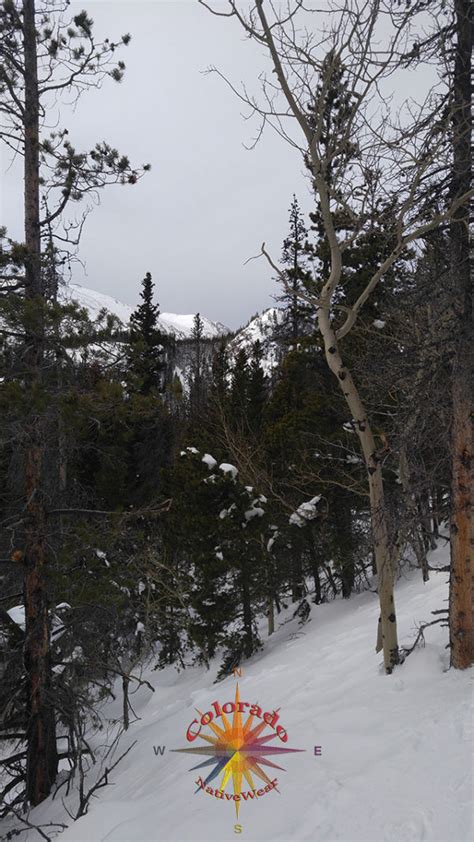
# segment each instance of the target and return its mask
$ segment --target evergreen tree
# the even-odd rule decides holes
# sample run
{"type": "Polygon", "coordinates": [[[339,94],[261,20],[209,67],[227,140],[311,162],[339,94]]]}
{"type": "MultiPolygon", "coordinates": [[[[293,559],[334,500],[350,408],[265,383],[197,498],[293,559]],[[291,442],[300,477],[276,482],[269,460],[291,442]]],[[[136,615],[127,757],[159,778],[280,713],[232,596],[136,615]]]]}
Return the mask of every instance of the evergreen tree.
{"type": "Polygon", "coordinates": [[[249,368],[248,397],[248,425],[252,433],[257,434],[261,430],[263,418],[263,414],[267,395],[267,379],[262,366],[263,354],[263,350],[260,340],[256,340],[252,347],[252,353],[249,368]]]}
{"type": "MultiPolygon", "coordinates": [[[[131,39],[127,34],[118,43],[107,39],[101,43],[96,40],[92,21],[84,11],[67,21],[63,17],[68,5],[32,0],[16,3],[8,1],[0,5],[0,109],[2,116],[0,140],[8,146],[22,151],[24,164],[24,241],[13,291],[21,291],[25,306],[20,332],[24,339],[24,367],[21,385],[28,399],[22,419],[22,460],[23,484],[18,505],[24,525],[19,541],[23,560],[23,589],[26,624],[24,647],[25,679],[28,717],[26,740],[26,802],[37,805],[49,795],[57,772],[56,724],[55,699],[52,691],[51,640],[47,569],[51,561],[51,548],[47,539],[47,488],[51,441],[51,414],[45,411],[51,396],[44,384],[44,373],[51,364],[46,347],[46,317],[51,298],[45,270],[45,240],[58,236],[62,248],[76,244],[82,225],[66,225],[59,235],[57,227],[69,203],[82,200],[110,183],[136,183],[141,173],[131,167],[129,160],[105,142],[98,143],[91,151],[79,153],[69,140],[67,130],[55,130],[45,137],[52,90],[59,97],[63,94],[76,96],[90,86],[99,86],[106,75],[118,81],[122,80],[125,64],[114,59],[116,49],[131,39]]],[[[7,295],[12,293],[11,278],[1,272],[0,280],[6,281],[7,295]]]]}
{"type": "Polygon", "coordinates": [[[231,383],[228,402],[229,422],[234,429],[243,429],[247,427],[248,388],[249,384],[249,366],[247,353],[245,349],[241,348],[236,355],[231,375],[231,383]]]}
{"type": "Polygon", "coordinates": [[[165,339],[158,326],[159,306],[153,302],[154,294],[154,285],[151,274],[147,272],[142,282],[142,289],[140,295],[142,300],[130,318],[130,330],[128,364],[128,379],[131,390],[148,396],[152,391],[159,392],[163,391],[165,364],[164,353],[165,339]]]}
{"type": "Polygon", "coordinates": [[[210,393],[211,403],[222,405],[229,389],[229,378],[230,368],[227,348],[225,340],[221,340],[217,350],[213,358],[211,376],[210,393]]]}
{"type": "Polygon", "coordinates": [[[191,415],[194,417],[199,414],[202,408],[204,396],[204,350],[203,346],[204,334],[204,324],[198,312],[194,317],[191,335],[192,347],[192,354],[190,378],[190,397],[191,415]]]}
{"type": "Polygon", "coordinates": [[[303,216],[296,197],[294,196],[289,212],[289,222],[290,228],[289,235],[284,239],[281,263],[284,268],[283,273],[283,278],[279,277],[278,281],[284,287],[277,299],[284,307],[284,317],[280,330],[280,334],[287,343],[296,345],[303,335],[311,328],[311,307],[305,302],[304,297],[307,293],[312,279],[311,273],[308,269],[307,230],[305,226],[303,216]]]}

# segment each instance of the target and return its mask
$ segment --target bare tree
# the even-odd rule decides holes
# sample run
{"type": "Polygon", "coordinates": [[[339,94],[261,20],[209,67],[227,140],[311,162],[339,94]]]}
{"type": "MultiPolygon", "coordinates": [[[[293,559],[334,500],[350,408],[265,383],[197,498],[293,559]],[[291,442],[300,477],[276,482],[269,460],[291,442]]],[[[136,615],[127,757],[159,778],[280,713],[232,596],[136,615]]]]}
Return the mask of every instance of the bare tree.
{"type": "MultiPolygon", "coordinates": [[[[204,0],[198,1],[215,15],[236,19],[250,39],[263,47],[271,64],[271,75],[261,75],[263,96],[259,99],[229,82],[233,90],[260,120],[259,137],[267,124],[301,153],[309,165],[330,258],[319,289],[309,287],[305,296],[315,309],[329,368],[337,379],[354,423],[366,464],[380,608],[377,651],[383,650],[385,672],[390,673],[399,660],[399,653],[393,588],[394,566],[399,548],[390,541],[384,493],[382,461],[362,396],[345,359],[343,341],[355,325],[362,307],[384,276],[408,246],[456,214],[471,194],[459,193],[439,212],[430,203],[430,187],[440,150],[445,148],[451,113],[448,91],[429,90],[422,105],[410,101],[393,111],[387,85],[395,86],[391,78],[414,51],[412,30],[417,8],[395,8],[380,1],[354,0],[328,4],[327,12],[300,0],[291,0],[280,7],[267,0],[255,0],[253,7],[228,0],[226,12],[215,9],[204,0]],[[383,203],[393,199],[392,223],[388,229],[385,257],[357,298],[348,296],[349,304],[339,305],[347,250],[361,234],[370,231],[383,203]],[[331,125],[328,134],[325,119],[330,91],[342,68],[345,78],[345,89],[350,93],[343,121],[331,125]]],[[[285,283],[284,277],[263,244],[261,251],[285,283]]]]}

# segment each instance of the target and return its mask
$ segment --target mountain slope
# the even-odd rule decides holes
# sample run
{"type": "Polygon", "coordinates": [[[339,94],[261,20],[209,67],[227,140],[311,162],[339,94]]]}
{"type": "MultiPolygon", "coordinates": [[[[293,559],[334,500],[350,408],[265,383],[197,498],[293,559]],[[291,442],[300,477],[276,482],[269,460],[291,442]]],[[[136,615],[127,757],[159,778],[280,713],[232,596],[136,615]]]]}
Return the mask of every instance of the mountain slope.
{"type": "MultiPolygon", "coordinates": [[[[302,753],[270,758],[287,771],[265,767],[278,781],[278,790],[242,804],[239,819],[243,840],[334,842],[465,842],[473,838],[471,799],[472,771],[472,734],[471,730],[472,672],[447,671],[447,631],[438,624],[426,630],[426,647],[415,650],[391,677],[383,675],[380,657],[373,652],[378,608],[376,595],[370,591],[346,600],[312,607],[311,622],[299,627],[290,607],[263,651],[244,664],[239,684],[241,699],[278,713],[288,735],[288,747],[306,750],[302,753]],[[314,746],[321,746],[321,756],[315,754],[314,746]]],[[[132,698],[133,709],[139,718],[122,739],[119,753],[136,740],[136,744],[111,775],[112,785],[98,791],[87,816],[74,823],[65,814],[59,798],[46,802],[28,815],[31,823],[63,821],[70,826],[60,837],[63,842],[199,842],[221,842],[235,838],[235,805],[197,789],[195,781],[210,768],[187,771],[203,759],[169,751],[186,745],[186,728],[216,700],[222,705],[235,697],[236,680],[233,676],[213,685],[218,665],[216,660],[209,671],[197,666],[178,674],[172,667],[156,673],[150,669],[144,677],[155,687],[155,693],[143,685],[132,698]],[[152,746],[166,746],[163,756],[152,746]]],[[[447,592],[447,574],[434,572],[425,586],[418,570],[401,576],[396,593],[401,643],[411,645],[418,622],[432,620],[431,611],[443,607],[447,592]]],[[[117,700],[106,707],[110,720],[121,715],[120,688],[117,684],[117,700]]],[[[448,560],[446,547],[431,554],[430,564],[441,567],[448,560]]],[[[87,781],[90,787],[98,774],[95,768],[87,781]]],[[[76,800],[69,795],[64,801],[71,808],[76,800]]]]}
{"type": "MultiPolygon", "coordinates": [[[[95,318],[103,308],[116,315],[126,325],[129,320],[134,308],[109,295],[75,284],[64,285],[60,290],[60,296],[64,301],[73,300],[77,301],[79,305],[86,308],[92,318],[95,318]]],[[[184,315],[169,313],[160,313],[159,326],[164,333],[175,335],[177,339],[188,339],[191,335],[193,326],[194,314],[184,315]]],[[[214,322],[201,315],[204,326],[204,335],[209,338],[213,338],[230,333],[230,329],[218,322],[214,322]]]]}
{"type": "Polygon", "coordinates": [[[245,350],[250,356],[254,342],[259,341],[263,350],[262,366],[266,374],[270,375],[272,371],[280,361],[282,353],[281,345],[276,338],[276,331],[282,321],[283,313],[281,309],[272,307],[253,317],[246,326],[239,330],[229,344],[230,354],[234,356],[241,350],[245,350]]]}

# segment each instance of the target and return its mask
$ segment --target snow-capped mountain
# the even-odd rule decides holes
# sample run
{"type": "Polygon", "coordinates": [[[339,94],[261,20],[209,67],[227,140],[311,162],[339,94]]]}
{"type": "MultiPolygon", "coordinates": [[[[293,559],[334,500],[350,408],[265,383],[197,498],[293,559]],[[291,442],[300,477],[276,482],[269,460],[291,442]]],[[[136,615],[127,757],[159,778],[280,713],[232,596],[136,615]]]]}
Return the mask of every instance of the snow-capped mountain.
{"type": "Polygon", "coordinates": [[[263,352],[262,365],[267,376],[278,364],[282,355],[281,344],[277,339],[277,328],[282,323],[283,311],[275,306],[253,317],[245,327],[238,331],[229,344],[230,354],[234,356],[242,349],[250,355],[254,344],[257,340],[261,343],[263,352]]]}
{"type": "MultiPolygon", "coordinates": [[[[269,376],[279,363],[282,355],[281,342],[277,335],[277,330],[283,319],[283,311],[276,307],[271,307],[250,319],[247,325],[235,332],[222,323],[212,321],[201,314],[204,327],[204,336],[211,341],[228,334],[232,337],[228,345],[231,363],[240,350],[245,350],[250,357],[255,341],[260,341],[263,350],[262,367],[269,376]]],[[[64,301],[75,301],[87,310],[91,318],[96,318],[103,309],[117,316],[123,324],[127,325],[134,308],[114,297],[73,283],[63,286],[60,290],[60,298],[64,301]]],[[[164,312],[159,315],[159,327],[164,333],[173,335],[179,340],[184,341],[191,338],[194,318],[194,314],[184,315],[164,312]]],[[[179,367],[185,371],[188,365],[184,356],[179,367]]]]}
{"type": "MultiPolygon", "coordinates": [[[[67,284],[60,289],[60,296],[63,301],[76,301],[89,312],[91,318],[96,318],[103,309],[116,315],[125,326],[128,322],[134,308],[111,296],[76,284],[67,284]]],[[[188,339],[191,335],[193,326],[194,314],[188,314],[160,313],[159,320],[159,327],[164,333],[172,334],[178,339],[188,339]]],[[[214,338],[231,333],[230,328],[219,322],[212,321],[201,314],[204,327],[204,335],[208,338],[214,338]]]]}

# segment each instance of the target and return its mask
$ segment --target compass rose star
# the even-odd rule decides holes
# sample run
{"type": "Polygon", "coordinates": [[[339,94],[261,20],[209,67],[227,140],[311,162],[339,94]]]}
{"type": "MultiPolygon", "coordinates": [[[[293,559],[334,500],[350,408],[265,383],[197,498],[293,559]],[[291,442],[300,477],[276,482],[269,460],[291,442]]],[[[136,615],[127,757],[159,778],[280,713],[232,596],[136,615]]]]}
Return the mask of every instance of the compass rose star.
{"type": "MultiPolygon", "coordinates": [[[[254,725],[255,715],[248,713],[244,723],[239,703],[240,699],[239,687],[237,683],[235,698],[235,708],[231,721],[222,710],[221,715],[223,728],[212,721],[207,724],[213,735],[200,732],[198,736],[209,745],[190,748],[174,749],[173,751],[194,755],[203,755],[209,757],[189,770],[190,771],[208,766],[213,767],[204,781],[205,787],[222,772],[223,773],[220,790],[224,791],[228,783],[232,779],[234,795],[242,796],[243,778],[252,790],[256,790],[253,775],[272,787],[276,788],[262,767],[265,766],[284,771],[284,768],[269,760],[267,756],[298,752],[303,750],[268,745],[278,735],[274,732],[263,735],[264,730],[272,728],[265,720],[254,725]]],[[[234,800],[237,818],[239,818],[240,800],[234,800]]],[[[202,712],[196,709],[201,717],[202,712]]]]}

